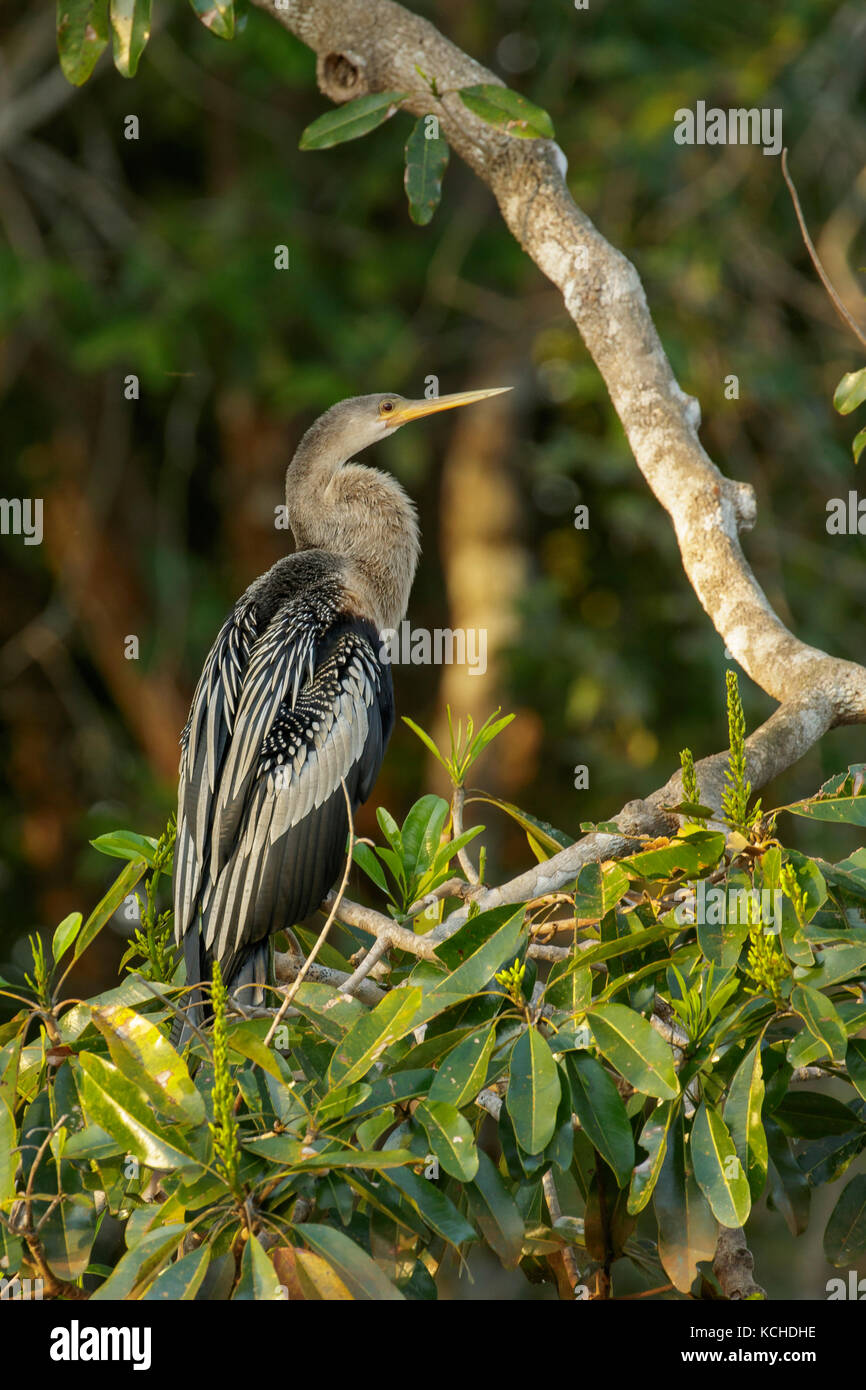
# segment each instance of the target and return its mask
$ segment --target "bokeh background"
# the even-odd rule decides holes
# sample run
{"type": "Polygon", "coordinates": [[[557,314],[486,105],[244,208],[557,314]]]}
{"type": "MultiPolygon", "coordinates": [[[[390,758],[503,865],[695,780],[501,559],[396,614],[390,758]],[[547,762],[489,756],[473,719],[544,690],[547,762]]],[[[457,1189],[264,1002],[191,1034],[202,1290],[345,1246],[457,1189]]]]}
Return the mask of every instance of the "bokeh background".
{"type": "MultiPolygon", "coordinates": [[[[519,716],[478,769],[477,782],[571,833],[665,781],[687,743],[699,757],[724,747],[724,649],[684,578],[671,528],[637,471],[595,370],[555,292],[507,234],[488,191],[454,160],[435,221],[419,229],[408,218],[400,161],[411,122],[401,115],[361,142],[314,154],[298,152],[299,132],[323,110],[311,53],[255,10],[232,44],[214,39],[178,0],[161,0],[138,77],[125,82],[104,56],[84,89],[69,88],[56,65],[52,10],[0,0],[0,380],[3,496],[44,498],[44,543],[0,536],[0,690],[4,784],[0,801],[0,972],[20,979],[28,936],[95,902],[118,866],[89,848],[93,836],[118,826],[158,835],[173,804],[178,737],[199,668],[224,613],[247,584],[287,549],[273,522],[292,448],[312,418],[340,397],[387,389],[418,396],[432,374],[443,392],[497,383],[516,390],[485,407],[406,428],[369,458],[397,474],[419,505],[425,550],[409,613],[414,626],[486,628],[491,648],[484,678],[446,667],[396,669],[398,709],[441,735],[445,704],[480,719],[499,705],[519,716]],[[589,766],[590,789],[574,790],[575,765],[589,766]],[[589,530],[571,524],[577,503],[590,507],[589,530]],[[290,269],[274,269],[274,246],[289,247],[290,269]],[[129,374],[140,378],[139,400],[123,395],[129,374]],[[124,139],[127,116],[138,116],[139,139],[124,139]]],[[[584,13],[565,0],[417,0],[416,10],[552,114],[577,202],[640,269],[659,330],[683,386],[703,403],[702,440],[724,471],[755,486],[760,519],[744,548],[777,611],[807,641],[862,661],[866,581],[861,538],[827,536],[826,502],[857,486],[849,442],[860,425],[833,412],[832,391],[842,373],[862,365],[862,350],[836,316],[805,255],[778,162],[754,148],[675,146],[673,111],[693,104],[782,107],[790,164],[821,256],[843,299],[863,323],[866,252],[866,16],[861,5],[810,0],[732,7],[726,0],[594,2],[584,13]],[[724,397],[729,375],[739,377],[739,400],[724,397]]],[[[755,1229],[759,1269],[779,1296],[824,1297],[819,1219],[791,1257],[782,1219],[767,1214],[755,1229]]],[[[400,724],[373,799],[401,818],[419,793],[442,786],[420,743],[400,724]]],[[[814,790],[829,773],[863,758],[862,730],[837,730],[764,797],[770,806],[814,790]]],[[[529,862],[524,837],[489,811],[490,878],[513,874],[529,862]]],[[[111,985],[124,944],[120,923],[73,982],[82,995],[111,985]]],[[[853,831],[787,824],[789,841],[838,859],[855,847],[853,831]]],[[[773,702],[741,678],[751,727],[771,713],[773,702]]],[[[497,1287],[484,1273],[475,1296],[497,1287]]],[[[358,824],[373,833],[372,806],[358,824]]]]}

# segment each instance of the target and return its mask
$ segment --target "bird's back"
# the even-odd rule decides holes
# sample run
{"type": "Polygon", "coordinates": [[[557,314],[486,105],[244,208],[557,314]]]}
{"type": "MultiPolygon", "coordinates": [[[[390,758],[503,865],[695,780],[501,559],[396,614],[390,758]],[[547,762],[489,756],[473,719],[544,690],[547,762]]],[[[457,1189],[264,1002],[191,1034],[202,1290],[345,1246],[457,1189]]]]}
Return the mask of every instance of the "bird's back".
{"type": "MultiPolygon", "coordinates": [[[[244,593],[220,631],[203,669],[182,740],[175,875],[175,933],[186,954],[188,984],[209,979],[212,959],[218,959],[229,987],[265,982],[269,936],[304,919],[320,904],[343,865],[348,827],[343,781],[353,808],[366,799],[378,773],[394,720],[390,668],[380,659],[378,634],[372,624],[347,604],[344,568],[336,557],[314,550],[283,559],[244,593]]],[[[197,1000],[192,1021],[201,1021],[197,1000]]]]}

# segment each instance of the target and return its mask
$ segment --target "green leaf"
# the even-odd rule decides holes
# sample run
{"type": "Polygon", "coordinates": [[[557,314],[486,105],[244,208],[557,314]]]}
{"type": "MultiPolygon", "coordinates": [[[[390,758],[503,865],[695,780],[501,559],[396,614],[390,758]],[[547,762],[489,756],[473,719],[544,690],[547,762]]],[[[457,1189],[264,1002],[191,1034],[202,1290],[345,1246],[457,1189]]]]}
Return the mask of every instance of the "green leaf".
{"type": "Polygon", "coordinates": [[[832,796],[816,799],[805,800],[782,808],[801,817],[827,822],[855,824],[861,826],[866,825],[866,793],[855,796],[832,796]]]}
{"type": "Polygon", "coordinates": [[[413,1117],[425,1130],[434,1156],[445,1171],[462,1182],[470,1182],[478,1171],[478,1154],[472,1129],[467,1121],[455,1106],[447,1102],[428,1099],[417,1106],[413,1117]]]}
{"type": "Polygon", "coordinates": [[[194,1299],[205,1278],[210,1262],[212,1247],[204,1243],[200,1248],[193,1250],[162,1270],[147,1290],[142,1296],[142,1301],[190,1301],[194,1299]]]}
{"type": "Polygon", "coordinates": [[[203,25],[207,28],[217,37],[228,40],[234,38],[235,26],[235,20],[233,0],[190,0],[191,7],[203,25]]]}
{"type": "Polygon", "coordinates": [[[660,1102],[645,1122],[638,1140],[638,1147],[647,1153],[647,1157],[637,1164],[632,1173],[626,1210],[634,1216],[644,1209],[653,1193],[663,1164],[667,1148],[668,1131],[674,1112],[673,1102],[660,1102]]]}
{"type": "Polygon", "coordinates": [[[612,863],[604,867],[597,863],[590,863],[581,868],[577,877],[575,893],[575,917],[582,922],[600,922],[619,902],[628,889],[630,881],[629,876],[618,863],[612,863]]]}
{"type": "Polygon", "coordinates": [[[859,1121],[855,1113],[845,1104],[833,1097],[814,1091],[798,1089],[787,1093],[774,1112],[774,1120],[785,1133],[795,1138],[810,1139],[821,1139],[828,1135],[845,1134],[858,1128],[859,1121]]]}
{"type": "Polygon", "coordinates": [[[861,369],[845,374],[836,387],[833,403],[838,412],[844,415],[849,414],[861,404],[866,398],[866,367],[861,369]]]}
{"type": "Polygon", "coordinates": [[[572,1090],[565,1065],[560,1060],[557,1064],[560,1075],[560,1099],[557,1111],[553,1137],[540,1156],[545,1167],[551,1162],[562,1172],[566,1172],[572,1165],[574,1153],[574,1132],[572,1090]]]}
{"type": "Polygon", "coordinates": [[[829,998],[817,990],[805,985],[797,985],[792,989],[791,1000],[792,1008],[802,1017],[810,1033],[824,1044],[828,1054],[834,1061],[844,1061],[848,1042],[845,1026],[829,998]]]}
{"type": "Polygon", "coordinates": [[[749,1184],[732,1139],[721,1117],[715,1109],[703,1102],[695,1113],[690,1136],[690,1148],[695,1178],[719,1223],[727,1227],[737,1227],[744,1224],[751,1210],[751,1201],[749,1184]]]}
{"type": "Polygon", "coordinates": [[[866,1146],[866,1129],[861,1128],[842,1135],[830,1135],[802,1146],[797,1155],[797,1163],[810,1187],[818,1188],[835,1181],[845,1173],[853,1160],[866,1146]]]}
{"type": "Polygon", "coordinates": [[[859,976],[866,968],[866,946],[846,943],[823,950],[820,965],[810,969],[797,968],[795,973],[799,982],[817,989],[823,989],[855,976],[859,976]]]}
{"type": "Polygon", "coordinates": [[[409,1168],[390,1170],[386,1177],[402,1194],[410,1206],[435,1233],[454,1246],[476,1239],[474,1230],[465,1219],[451,1200],[436,1185],[434,1181],[423,1178],[409,1168]]]}
{"type": "Polygon", "coordinates": [[[837,1267],[856,1266],[866,1246],[866,1174],[861,1174],[851,1179],[843,1190],[830,1216],[824,1235],[824,1251],[828,1262],[837,1267]]]}
{"type": "Polygon", "coordinates": [[[522,1256],[524,1222],[518,1209],[495,1165],[484,1151],[478,1149],[479,1165],[474,1181],[466,1185],[465,1192],[470,1211],[482,1235],[506,1268],[516,1268],[522,1256]]]}
{"type": "Polygon", "coordinates": [[[544,999],[546,1003],[572,1017],[583,1012],[590,1006],[592,994],[592,977],[590,969],[584,966],[579,957],[555,962],[550,971],[544,994],[544,999]]]}
{"type": "Polygon", "coordinates": [[[79,1057],[82,1073],[81,1096],[82,1106],[88,1118],[125,1146],[125,1151],[136,1157],[148,1167],[169,1170],[194,1165],[198,1162],[185,1146],[183,1138],[174,1130],[169,1136],[155,1120],[144,1093],[118,1069],[97,1056],[82,1051],[79,1057]]]}
{"type": "Polygon", "coordinates": [[[73,959],[78,960],[95,938],[129,895],[148,867],[144,859],[139,858],[129,863],[123,870],[91,913],[77,938],[73,959]]]}
{"type": "Polygon", "coordinates": [[[565,1056],[571,1086],[572,1104],[586,1136],[613,1172],[619,1187],[625,1187],[629,1183],[635,1161],[635,1152],[631,1126],[622,1100],[613,1082],[599,1062],[587,1053],[570,1052],[565,1056]]]}
{"type": "Polygon", "coordinates": [[[662,1100],[673,1099],[679,1095],[679,1084],[677,1080],[671,1048],[642,1016],[623,1005],[609,1002],[589,1011],[586,1018],[599,1049],[621,1075],[643,1094],[655,1096],[662,1100]]]}
{"type": "Polygon", "coordinates": [[[166,995],[173,992],[173,987],[156,982],[145,981],[140,977],[133,974],[127,977],[121,985],[95,996],[89,1000],[75,1005],[61,1016],[58,1028],[63,1042],[70,1045],[78,1040],[93,1023],[92,1008],[120,1005],[158,1008],[160,995],[166,995]]]}
{"type": "Polygon", "coordinates": [[[139,1088],[159,1111],[173,1120],[195,1125],[205,1121],[204,1101],[192,1081],[185,1063],[155,1025],[131,1008],[116,1005],[93,1009],[93,1021],[105,1038],[113,1061],[125,1078],[139,1088]]]}
{"type": "Polygon", "coordinates": [[[117,830],[100,836],[90,842],[92,846],[105,855],[130,861],[143,859],[150,868],[155,865],[155,852],[158,844],[157,839],[126,830],[117,830]]]}
{"type": "Polygon", "coordinates": [[[355,843],[353,849],[353,860],[387,897],[391,895],[380,860],[368,844],[355,843]]]}
{"type": "Polygon", "coordinates": [[[111,1275],[91,1296],[94,1301],[133,1300],[178,1247],[191,1228],[188,1224],[173,1223],[168,1225],[160,1225],[145,1233],[135,1245],[123,1255],[111,1275]]]}
{"type": "Polygon", "coordinates": [[[471,1102],[484,1086],[490,1058],[495,1042],[495,1029],[491,1027],[471,1033],[449,1053],[436,1072],[429,1094],[429,1101],[445,1101],[458,1108],[471,1102]]]}
{"type": "Polygon", "coordinates": [[[849,1078],[861,1097],[866,1100],[866,1039],[851,1039],[848,1043],[845,1061],[849,1078]]]}
{"type": "Polygon", "coordinates": [[[403,1103],[408,1100],[425,1095],[430,1091],[432,1082],[436,1074],[431,1068],[413,1068],[399,1071],[375,1080],[370,1087],[370,1094],[357,1104],[350,1114],[352,1118],[394,1103],[403,1103]]]}
{"type": "Polygon", "coordinates": [[[406,817],[401,832],[402,855],[407,881],[411,882],[416,877],[430,864],[439,847],[442,834],[449,812],[449,805],[443,798],[430,794],[420,798],[412,807],[406,817]]]}
{"type": "Polygon", "coordinates": [[[15,1149],[18,1142],[16,1125],[13,1113],[5,1098],[0,1094],[0,1210],[8,1210],[9,1203],[15,1198],[16,1188],[15,1179],[19,1161],[19,1156],[15,1149]]]}
{"type": "Polygon", "coordinates": [[[668,878],[678,873],[697,875],[718,863],[725,849],[725,835],[721,832],[708,831],[695,827],[683,826],[679,833],[668,845],[644,851],[619,861],[622,867],[627,870],[636,878],[668,878]]]}
{"type": "Polygon", "coordinates": [[[485,793],[477,793],[467,798],[467,803],[478,802],[489,804],[503,811],[522,827],[529,837],[537,843],[551,857],[574,843],[573,839],[560,830],[530,814],[514,804],[485,793]]]}
{"type": "Polygon", "coordinates": [[[316,1223],[304,1223],[296,1228],[298,1234],[314,1253],[322,1257],[333,1270],[355,1299],[369,1301],[403,1301],[403,1296],[386,1277],[379,1267],[355,1242],[338,1230],[316,1223]]]}
{"type": "MultiPolygon", "coordinates": [[[[569,964],[569,969],[586,968],[592,964],[613,959],[624,954],[642,951],[648,946],[669,935],[673,936],[682,931],[682,927],[676,922],[674,913],[671,912],[650,927],[637,930],[580,951],[579,956],[569,964]]],[[[629,914],[629,922],[633,914],[629,914]]]]}
{"type": "Polygon", "coordinates": [[[665,1156],[653,1196],[653,1204],[658,1223],[658,1254],[665,1271],[676,1289],[687,1294],[698,1273],[698,1262],[713,1260],[717,1242],[717,1225],[709,1205],[688,1167],[682,1116],[681,1112],[672,1124],[665,1156]]]}
{"type": "Polygon", "coordinates": [[[458,94],[464,105],[484,122],[519,138],[555,138],[554,128],[548,113],[530,102],[520,94],[497,84],[482,83],[459,89],[458,94]]]}
{"type": "Polygon", "coordinates": [[[109,41],[108,0],[57,0],[57,38],[60,63],[63,74],[72,85],[80,86],[87,80],[109,41]]]}
{"type": "Polygon", "coordinates": [[[511,963],[521,952],[528,932],[524,925],[525,905],[506,905],[469,919],[454,935],[436,947],[436,954],[451,970],[451,974],[435,987],[435,991],[466,997],[477,993],[489,985],[496,971],[505,963],[511,963]],[[462,962],[453,968],[457,960],[462,962]]]}
{"type": "Polygon", "coordinates": [[[368,1083],[354,1082],[348,1085],[330,1089],[316,1107],[315,1116],[317,1129],[321,1129],[335,1120],[340,1119],[350,1111],[355,1113],[372,1094],[372,1088],[368,1083]]]}
{"type": "Polygon", "coordinates": [[[304,1299],[308,1301],[351,1301],[353,1296],[347,1287],[328,1264],[318,1255],[298,1247],[283,1246],[271,1250],[271,1257],[282,1283],[289,1288],[289,1297],[294,1298],[293,1287],[296,1283],[304,1299]]]}
{"type": "MultiPolygon", "coordinates": [[[[419,1158],[409,1150],[395,1149],[364,1151],[358,1150],[324,1150],[320,1155],[300,1160],[290,1160],[294,1171],[352,1169],[381,1171],[417,1164],[419,1158]]],[[[273,1151],[265,1148],[266,1142],[275,1143],[277,1139],[285,1136],[265,1136],[247,1142],[245,1147],[253,1147],[260,1153],[271,1155],[273,1151]]]]}
{"type": "Polygon", "coordinates": [[[399,91],[387,91],[368,94],[348,102],[318,118],[303,131],[298,147],[303,150],[312,150],[326,148],[363,136],[393,116],[408,93],[399,91]]]}
{"type": "Polygon", "coordinates": [[[723,970],[727,970],[736,965],[743,945],[749,933],[749,925],[746,901],[739,895],[750,890],[751,884],[745,874],[732,874],[724,884],[713,886],[704,901],[704,911],[697,910],[696,932],[698,943],[705,958],[723,970]]]}
{"type": "Polygon", "coordinates": [[[81,912],[75,912],[68,915],[56,928],[52,940],[52,956],[55,963],[59,962],[64,953],[74,942],[81,927],[83,919],[81,912]]]}
{"type": "Polygon", "coordinates": [[[765,1091],[761,1055],[760,1038],[738,1066],[730,1085],[724,1108],[724,1117],[749,1184],[752,1200],[757,1201],[766,1183],[768,1160],[767,1141],[761,1118],[765,1091]]]}
{"type": "Polygon", "coordinates": [[[363,1078],[386,1048],[403,1037],[418,1025],[424,1001],[421,988],[415,987],[394,989],[369,1013],[364,1014],[349,1030],[335,1050],[330,1065],[328,1076],[330,1086],[345,1085],[363,1078]]]}
{"type": "Polygon", "coordinates": [[[256,1236],[251,1234],[245,1245],[242,1258],[240,1279],[232,1296],[233,1301],[274,1301],[281,1299],[282,1293],[280,1281],[271,1262],[256,1236]]]}
{"type": "Polygon", "coordinates": [[[110,0],[110,15],[113,34],[113,46],[115,67],[126,78],[134,77],[142,53],[150,36],[151,0],[110,0]]]}
{"type": "Polygon", "coordinates": [[[511,1055],[509,1082],[505,1103],[512,1120],[518,1142],[528,1154],[540,1154],[553,1137],[561,1091],[559,1073],[548,1043],[533,1025],[518,1038],[511,1055]]]}
{"type": "Polygon", "coordinates": [[[406,716],[401,716],[402,720],[419,739],[440,764],[447,772],[448,766],[447,762],[443,757],[432,737],[422,728],[406,716]]]}
{"type": "Polygon", "coordinates": [[[285,1077],[280,1064],[280,1059],[272,1046],[265,1046],[264,1039],[271,1026],[271,1020],[266,1018],[247,1020],[229,1027],[227,1031],[227,1038],[229,1049],[252,1061],[277,1081],[284,1082],[285,1077]]]}
{"type": "Polygon", "coordinates": [[[852,453],[855,464],[859,463],[859,460],[866,446],[866,428],[862,428],[857,434],[852,442],[852,453]]]}

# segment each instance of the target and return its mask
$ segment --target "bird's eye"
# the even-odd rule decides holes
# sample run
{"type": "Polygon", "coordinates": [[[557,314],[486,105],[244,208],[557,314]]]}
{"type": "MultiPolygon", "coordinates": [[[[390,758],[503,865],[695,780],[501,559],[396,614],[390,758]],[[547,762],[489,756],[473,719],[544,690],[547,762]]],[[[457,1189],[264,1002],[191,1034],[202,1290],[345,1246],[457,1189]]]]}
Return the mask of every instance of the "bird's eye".
{"type": "Polygon", "coordinates": [[[394,407],[394,401],[387,400],[380,403],[380,413],[389,413],[393,411],[394,407]]]}

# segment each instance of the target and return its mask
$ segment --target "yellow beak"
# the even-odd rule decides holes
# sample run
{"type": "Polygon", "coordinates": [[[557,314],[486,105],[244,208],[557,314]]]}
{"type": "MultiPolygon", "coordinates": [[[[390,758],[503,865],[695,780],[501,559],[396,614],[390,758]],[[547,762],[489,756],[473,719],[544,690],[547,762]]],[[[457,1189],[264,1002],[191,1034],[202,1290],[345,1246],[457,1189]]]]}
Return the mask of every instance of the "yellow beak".
{"type": "Polygon", "coordinates": [[[452,394],[416,401],[409,401],[395,409],[386,422],[391,426],[398,426],[434,413],[479,402],[512,389],[512,387],[477,390],[452,394]]]}

